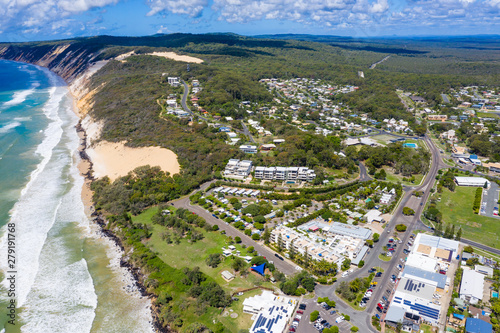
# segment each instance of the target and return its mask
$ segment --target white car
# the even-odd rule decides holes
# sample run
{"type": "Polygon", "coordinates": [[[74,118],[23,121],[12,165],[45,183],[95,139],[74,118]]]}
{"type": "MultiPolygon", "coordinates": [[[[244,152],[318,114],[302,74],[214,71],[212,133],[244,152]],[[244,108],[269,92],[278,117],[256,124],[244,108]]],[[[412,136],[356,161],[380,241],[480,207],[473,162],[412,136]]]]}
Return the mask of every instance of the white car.
{"type": "Polygon", "coordinates": [[[336,319],[336,323],[341,323],[344,319],[344,318],[342,315],[341,317],[339,317],[336,319]]]}

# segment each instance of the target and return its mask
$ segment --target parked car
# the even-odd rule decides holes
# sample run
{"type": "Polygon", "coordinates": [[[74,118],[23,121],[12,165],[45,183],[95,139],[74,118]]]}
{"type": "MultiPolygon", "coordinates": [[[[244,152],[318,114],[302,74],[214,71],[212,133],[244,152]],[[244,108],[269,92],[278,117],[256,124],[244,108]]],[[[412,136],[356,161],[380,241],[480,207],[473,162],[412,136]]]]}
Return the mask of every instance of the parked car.
{"type": "Polygon", "coordinates": [[[305,313],[301,310],[298,310],[297,312],[298,314],[302,314],[305,313]]]}
{"type": "Polygon", "coordinates": [[[299,309],[302,310],[306,310],[306,304],[302,303],[299,305],[299,309]]]}
{"type": "Polygon", "coordinates": [[[376,277],[381,277],[382,276],[382,272],[377,272],[375,276],[376,277]]]}

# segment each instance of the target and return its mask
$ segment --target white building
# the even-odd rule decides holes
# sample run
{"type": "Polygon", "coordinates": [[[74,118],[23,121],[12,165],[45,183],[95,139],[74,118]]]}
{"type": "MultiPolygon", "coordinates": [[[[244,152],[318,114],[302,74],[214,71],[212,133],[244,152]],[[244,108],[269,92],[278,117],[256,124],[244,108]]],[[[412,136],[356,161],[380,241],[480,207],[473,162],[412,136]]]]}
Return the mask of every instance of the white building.
{"type": "Polygon", "coordinates": [[[253,323],[250,329],[250,333],[281,333],[285,331],[286,326],[292,315],[297,304],[297,300],[287,297],[274,295],[271,291],[264,290],[262,294],[247,298],[243,303],[243,312],[246,313],[253,314],[255,318],[253,323]]]}
{"type": "Polygon", "coordinates": [[[490,186],[490,182],[486,179],[482,177],[455,177],[455,182],[456,182],[458,186],[482,187],[483,187],[486,182],[488,188],[490,186]]]}
{"type": "Polygon", "coordinates": [[[257,153],[257,146],[251,145],[242,145],[238,148],[245,153],[257,153]]]}
{"type": "Polygon", "coordinates": [[[179,78],[177,77],[168,77],[168,83],[172,86],[176,87],[179,86],[180,82],[179,83],[179,78]]]}
{"type": "Polygon", "coordinates": [[[483,298],[484,282],[484,275],[478,272],[471,270],[464,270],[462,276],[461,284],[460,289],[460,299],[467,301],[471,304],[475,304],[483,298]]]}
{"type": "Polygon", "coordinates": [[[243,179],[249,176],[252,166],[252,161],[245,160],[241,161],[237,159],[230,159],[228,162],[224,171],[224,177],[238,179],[243,179]]]}

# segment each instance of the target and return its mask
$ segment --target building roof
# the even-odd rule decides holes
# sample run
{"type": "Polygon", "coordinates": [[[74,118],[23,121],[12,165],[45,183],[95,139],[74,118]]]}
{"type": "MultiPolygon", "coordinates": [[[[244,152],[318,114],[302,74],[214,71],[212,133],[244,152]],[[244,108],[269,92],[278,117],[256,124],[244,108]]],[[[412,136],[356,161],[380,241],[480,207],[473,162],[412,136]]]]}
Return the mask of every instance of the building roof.
{"type": "Polygon", "coordinates": [[[423,255],[415,252],[411,252],[407,258],[407,266],[411,266],[419,268],[428,271],[435,271],[435,268],[437,264],[437,260],[423,255]]]}
{"type": "Polygon", "coordinates": [[[483,299],[484,279],[484,275],[475,271],[471,270],[464,270],[463,272],[460,289],[460,295],[469,295],[478,299],[483,299]]]}
{"type": "Polygon", "coordinates": [[[368,239],[371,236],[372,232],[370,229],[360,227],[356,226],[352,226],[345,224],[337,222],[333,222],[330,226],[326,226],[323,230],[338,234],[345,235],[357,238],[360,238],[364,240],[368,239]]]}
{"type": "Polygon", "coordinates": [[[403,273],[404,277],[412,278],[416,280],[426,280],[430,282],[430,283],[434,282],[438,288],[444,289],[446,285],[446,281],[447,279],[446,275],[441,274],[434,272],[426,271],[416,267],[409,266],[405,266],[403,273]]]}
{"type": "Polygon", "coordinates": [[[435,287],[433,285],[422,282],[405,277],[403,277],[400,281],[398,285],[397,291],[405,293],[426,300],[430,301],[433,299],[433,295],[435,291],[435,287]]]}
{"type": "Polygon", "coordinates": [[[356,257],[351,262],[351,264],[356,265],[358,265],[361,260],[363,260],[364,257],[368,251],[369,250],[368,246],[364,245],[358,253],[356,257]]]}
{"type": "Polygon", "coordinates": [[[396,323],[400,321],[402,322],[403,321],[406,310],[404,308],[397,306],[393,305],[391,306],[390,306],[387,312],[385,317],[385,321],[395,322],[396,323]]]}
{"type": "Polygon", "coordinates": [[[484,186],[485,182],[486,183],[490,184],[488,180],[482,177],[455,177],[455,180],[459,186],[484,186]]]}
{"type": "Polygon", "coordinates": [[[467,318],[466,323],[466,332],[469,333],[492,333],[492,325],[480,319],[476,318],[467,318]]]}
{"type": "Polygon", "coordinates": [[[493,276],[494,271],[493,268],[487,266],[479,265],[475,265],[475,271],[479,272],[480,273],[484,274],[488,276],[493,276]]]}
{"type": "Polygon", "coordinates": [[[459,242],[452,240],[440,237],[438,237],[421,233],[419,233],[416,238],[415,240],[415,244],[422,244],[441,249],[449,250],[454,252],[458,251],[459,243],[459,242]]]}

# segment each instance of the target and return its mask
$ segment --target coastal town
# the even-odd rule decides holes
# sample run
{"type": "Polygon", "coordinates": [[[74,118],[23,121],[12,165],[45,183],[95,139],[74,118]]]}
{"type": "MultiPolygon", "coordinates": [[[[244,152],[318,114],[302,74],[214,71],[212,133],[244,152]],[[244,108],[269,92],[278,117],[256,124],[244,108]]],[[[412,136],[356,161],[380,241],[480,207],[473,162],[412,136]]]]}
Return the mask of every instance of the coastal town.
{"type": "MultiPolygon", "coordinates": [[[[71,230],[62,237],[48,226],[37,235],[39,251],[29,255],[35,267],[36,256],[49,257],[60,237],[72,239],[71,253],[81,253],[67,269],[87,278],[76,286],[95,286],[86,304],[97,319],[97,332],[106,330],[107,313],[124,318],[116,327],[134,327],[134,331],[202,333],[346,333],[351,332],[500,333],[500,92],[496,82],[457,76],[448,81],[411,72],[413,57],[434,63],[446,46],[424,58],[425,50],[411,53],[397,45],[380,47],[342,48],[349,57],[331,50],[338,47],[313,41],[290,41],[226,35],[161,35],[125,42],[102,36],[102,43],[84,39],[82,48],[57,42],[48,55],[30,44],[22,55],[11,45],[0,50],[0,56],[21,61],[54,62],[51,68],[71,83],[65,92],[75,98],[75,117],[63,116],[66,128],[76,128],[78,136],[65,138],[55,149],[64,150],[68,141],[78,147],[63,156],[66,166],[52,159],[48,165],[75,181],[76,190],[64,187],[65,178],[53,188],[45,178],[44,189],[63,192],[64,213],[52,202],[59,232],[71,230]],[[66,218],[66,207],[77,200],[76,217],[66,218]],[[107,45],[98,51],[87,53],[88,45],[107,45]],[[112,250],[93,251],[94,241],[112,250]],[[163,37],[179,47],[162,47],[163,37]],[[325,67],[322,57],[340,67],[325,67]],[[82,66],[65,73],[68,63],[82,66]],[[90,236],[77,233],[76,228],[87,229],[90,236]]],[[[24,296],[29,312],[42,296],[35,282],[24,296]]],[[[84,303],[72,300],[71,310],[76,312],[84,303]]],[[[34,272],[29,278],[40,283],[40,277],[34,272]]]]}

